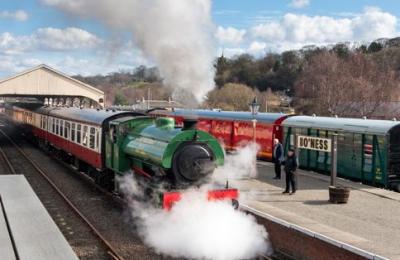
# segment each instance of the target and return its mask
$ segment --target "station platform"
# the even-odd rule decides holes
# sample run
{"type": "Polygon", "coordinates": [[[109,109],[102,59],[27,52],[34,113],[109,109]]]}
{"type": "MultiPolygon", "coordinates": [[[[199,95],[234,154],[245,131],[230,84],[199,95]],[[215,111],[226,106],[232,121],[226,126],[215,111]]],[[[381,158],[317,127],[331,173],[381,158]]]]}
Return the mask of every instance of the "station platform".
{"type": "Polygon", "coordinates": [[[25,259],[45,259],[59,259],[65,260],[78,259],[74,252],[55,223],[50,216],[36,195],[23,175],[0,175],[0,259],[4,260],[25,259]]]}
{"type": "Polygon", "coordinates": [[[243,179],[231,181],[231,184],[241,189],[241,202],[254,209],[301,228],[305,232],[319,234],[321,238],[328,238],[332,241],[336,241],[342,245],[348,245],[357,249],[359,254],[371,259],[400,259],[400,193],[364,185],[354,182],[338,178],[338,184],[352,188],[348,204],[333,204],[328,202],[329,196],[328,188],[331,177],[317,173],[298,170],[298,190],[295,195],[281,194],[285,186],[284,171],[281,180],[274,180],[274,168],[272,163],[264,162],[258,162],[258,177],[254,179],[243,179]]]}

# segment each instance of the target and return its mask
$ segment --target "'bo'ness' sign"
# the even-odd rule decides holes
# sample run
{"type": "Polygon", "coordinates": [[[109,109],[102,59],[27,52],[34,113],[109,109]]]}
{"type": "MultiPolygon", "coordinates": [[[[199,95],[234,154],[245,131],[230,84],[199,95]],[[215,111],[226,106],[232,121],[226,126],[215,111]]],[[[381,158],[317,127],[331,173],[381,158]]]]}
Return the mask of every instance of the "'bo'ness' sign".
{"type": "Polygon", "coordinates": [[[315,137],[298,135],[297,138],[297,147],[303,149],[307,149],[320,151],[327,152],[331,152],[331,139],[315,137]]]}

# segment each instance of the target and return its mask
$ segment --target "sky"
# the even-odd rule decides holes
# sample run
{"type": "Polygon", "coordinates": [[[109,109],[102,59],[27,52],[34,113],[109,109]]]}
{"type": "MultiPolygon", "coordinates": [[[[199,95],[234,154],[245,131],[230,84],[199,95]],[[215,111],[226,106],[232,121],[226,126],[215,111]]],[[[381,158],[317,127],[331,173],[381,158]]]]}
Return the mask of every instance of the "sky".
{"type": "MultiPolygon", "coordinates": [[[[400,2],[395,0],[284,0],[184,0],[187,1],[210,2],[211,6],[209,11],[212,22],[211,30],[204,33],[210,33],[215,57],[223,54],[229,57],[246,52],[258,57],[270,52],[280,52],[293,49],[298,49],[308,45],[327,45],[339,42],[359,43],[368,42],[380,38],[398,37],[399,33],[400,2]]],[[[79,74],[84,75],[106,74],[115,71],[132,69],[140,65],[152,66],[156,65],[152,58],[145,55],[142,49],[137,46],[138,39],[133,35],[131,30],[110,28],[107,23],[95,16],[79,15],[81,10],[73,4],[80,1],[96,1],[94,0],[0,0],[0,78],[6,77],[34,66],[44,63],[71,75],[79,74]],[[71,12],[72,7],[75,11],[71,12]]]]}

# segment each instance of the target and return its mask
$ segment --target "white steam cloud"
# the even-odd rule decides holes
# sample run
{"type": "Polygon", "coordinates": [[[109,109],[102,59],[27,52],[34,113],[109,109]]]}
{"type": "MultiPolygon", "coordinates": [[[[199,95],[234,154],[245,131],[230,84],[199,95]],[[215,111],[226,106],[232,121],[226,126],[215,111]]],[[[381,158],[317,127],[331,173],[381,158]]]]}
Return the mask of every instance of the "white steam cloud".
{"type": "MultiPolygon", "coordinates": [[[[169,212],[165,211],[134,199],[129,202],[131,216],[136,220],[137,228],[145,243],[155,249],[157,253],[178,257],[183,257],[193,259],[210,259],[214,260],[237,259],[250,259],[255,257],[259,254],[272,254],[272,249],[268,241],[268,235],[263,226],[259,225],[253,217],[233,208],[229,201],[208,201],[206,192],[213,184],[208,184],[200,188],[189,190],[184,192],[182,200],[175,204],[169,212]]],[[[252,168],[253,161],[250,157],[255,154],[254,146],[248,146],[234,155],[228,155],[225,166],[218,169],[215,175],[219,175],[218,180],[248,176],[248,170],[252,168]]],[[[126,175],[118,180],[121,189],[127,198],[140,197],[143,193],[142,187],[137,183],[132,175],[126,175]]]]}
{"type": "Polygon", "coordinates": [[[215,51],[213,41],[213,26],[211,16],[211,0],[117,0],[113,1],[105,0],[40,0],[44,4],[55,7],[70,14],[86,18],[93,18],[100,21],[113,30],[127,30],[131,32],[138,47],[150,58],[156,63],[166,83],[176,89],[175,95],[188,103],[188,97],[195,97],[197,101],[201,101],[208,91],[214,87],[213,75],[214,76],[213,62],[215,51]]]}
{"type": "Polygon", "coordinates": [[[225,162],[224,166],[216,169],[213,175],[213,182],[222,183],[227,180],[233,180],[245,178],[254,178],[257,176],[256,161],[256,156],[259,149],[259,145],[255,143],[251,143],[244,146],[233,154],[230,154],[225,157],[225,162]]]}

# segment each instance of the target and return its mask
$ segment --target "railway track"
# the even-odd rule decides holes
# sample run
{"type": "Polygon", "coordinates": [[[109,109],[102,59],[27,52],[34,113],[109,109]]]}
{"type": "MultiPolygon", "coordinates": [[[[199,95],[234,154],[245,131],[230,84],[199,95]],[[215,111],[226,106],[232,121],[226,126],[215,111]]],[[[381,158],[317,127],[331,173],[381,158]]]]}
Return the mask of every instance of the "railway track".
{"type": "MultiPolygon", "coordinates": [[[[41,165],[39,165],[32,160],[41,161],[33,157],[31,151],[25,146],[24,142],[20,141],[19,142],[23,147],[23,149],[10,138],[5,131],[0,129],[0,144],[5,142],[1,142],[3,138],[11,145],[5,146],[5,150],[4,152],[0,145],[0,156],[6,161],[5,164],[10,166],[15,170],[10,170],[10,174],[21,174],[21,170],[26,170],[22,174],[26,176],[29,182],[32,183],[32,177],[27,175],[26,167],[20,170],[21,164],[29,164],[33,169],[34,175],[40,175],[48,184],[68,205],[66,205],[85,224],[87,229],[96,237],[98,233],[102,238],[97,242],[85,241],[84,244],[88,244],[90,245],[94,243],[101,244],[104,252],[90,252],[89,255],[84,252],[79,252],[80,250],[76,250],[79,257],[83,258],[100,259],[110,258],[115,259],[132,259],[132,254],[117,254],[119,250],[112,246],[111,244],[102,234],[84,215],[64,193],[58,188],[57,184],[46,174],[50,171],[41,165]],[[19,158],[10,149],[16,150],[27,163],[23,163],[22,161],[14,158],[19,158]],[[20,161],[16,167],[15,165],[16,161],[20,161]],[[111,251],[107,244],[111,246],[112,250],[111,251]],[[82,215],[87,221],[81,218],[82,215]],[[69,200],[68,204],[65,200],[69,200]],[[90,228],[93,227],[95,231],[90,228]]],[[[62,212],[55,212],[51,213],[51,207],[56,209],[59,207],[54,207],[55,202],[52,202],[53,198],[51,195],[44,196],[47,192],[38,190],[31,184],[47,208],[50,206],[50,214],[58,217],[66,215],[62,212]]],[[[85,176],[77,171],[72,171],[74,174],[80,181],[85,180],[87,184],[106,196],[115,199],[115,196],[110,196],[111,194],[100,188],[91,181],[85,176]]],[[[56,222],[73,248],[79,248],[79,246],[73,246],[77,243],[68,231],[63,230],[65,225],[64,219],[68,219],[71,217],[63,217],[60,222],[56,222]]],[[[256,259],[279,259],[277,258],[263,255],[259,255],[256,259]]],[[[58,163],[61,163],[63,167],[70,169],[70,166],[59,160],[58,163]]],[[[123,204],[123,199],[117,199],[115,203],[123,204]]],[[[171,259],[168,257],[164,257],[157,255],[158,259],[171,259]]],[[[97,251],[101,251],[98,247],[97,251]]],[[[0,165],[2,163],[0,158],[0,165]]],[[[148,259],[154,259],[153,257],[148,259]]]]}
{"type": "Polygon", "coordinates": [[[79,257],[84,258],[106,259],[109,258],[119,260],[124,259],[111,244],[81,212],[61,190],[35,162],[29,158],[25,152],[0,128],[1,139],[2,143],[8,142],[11,145],[0,147],[0,155],[9,169],[9,174],[23,174],[27,179],[43,203],[46,207],[72,247],[75,247],[75,251],[79,257]],[[83,243],[87,245],[92,245],[93,247],[87,250],[79,250],[79,245],[83,243]]]}

